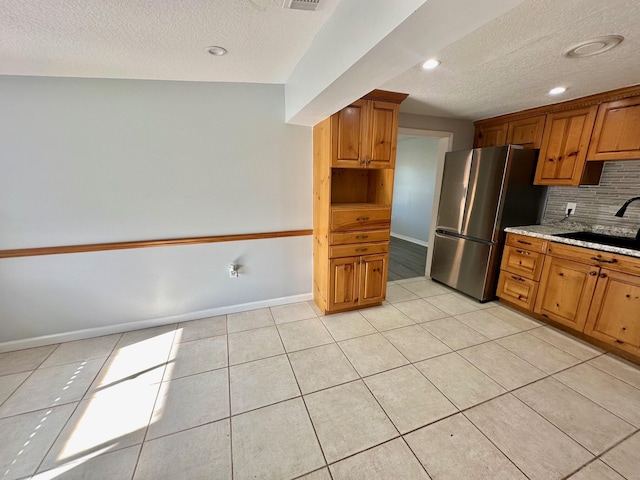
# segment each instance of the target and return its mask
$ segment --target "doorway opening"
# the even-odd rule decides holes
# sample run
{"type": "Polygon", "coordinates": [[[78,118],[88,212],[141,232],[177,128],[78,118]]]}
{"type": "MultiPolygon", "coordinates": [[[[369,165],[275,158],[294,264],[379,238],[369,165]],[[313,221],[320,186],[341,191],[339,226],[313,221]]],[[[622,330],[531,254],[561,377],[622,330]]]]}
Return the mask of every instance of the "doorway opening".
{"type": "Polygon", "coordinates": [[[391,228],[388,281],[392,281],[416,277],[428,276],[431,260],[429,245],[432,244],[442,177],[445,153],[451,150],[453,133],[439,131],[399,128],[395,171],[391,228]]]}

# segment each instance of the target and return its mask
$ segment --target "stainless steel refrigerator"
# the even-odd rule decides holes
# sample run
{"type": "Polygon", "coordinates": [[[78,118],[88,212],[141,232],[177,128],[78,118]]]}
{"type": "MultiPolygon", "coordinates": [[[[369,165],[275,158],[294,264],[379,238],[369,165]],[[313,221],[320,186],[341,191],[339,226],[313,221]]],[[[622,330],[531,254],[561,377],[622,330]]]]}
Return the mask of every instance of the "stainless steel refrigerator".
{"type": "Polygon", "coordinates": [[[434,279],[481,301],[495,299],[495,291],[504,238],[504,227],[539,224],[544,211],[547,195],[547,187],[533,185],[533,181],[538,151],[517,146],[502,146],[446,153],[430,275],[434,279]]]}

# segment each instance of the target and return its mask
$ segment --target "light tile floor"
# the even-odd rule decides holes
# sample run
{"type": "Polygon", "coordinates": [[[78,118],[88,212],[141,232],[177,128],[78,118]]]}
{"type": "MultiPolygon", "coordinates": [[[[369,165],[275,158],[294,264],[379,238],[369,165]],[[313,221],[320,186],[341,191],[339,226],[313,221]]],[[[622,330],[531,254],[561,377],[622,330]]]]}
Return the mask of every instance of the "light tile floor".
{"type": "Polygon", "coordinates": [[[0,479],[306,479],[310,480],[387,479],[640,479],[640,368],[493,302],[481,305],[423,277],[390,283],[388,300],[382,307],[323,317],[311,301],[56,345],[0,354],[0,479]]]}

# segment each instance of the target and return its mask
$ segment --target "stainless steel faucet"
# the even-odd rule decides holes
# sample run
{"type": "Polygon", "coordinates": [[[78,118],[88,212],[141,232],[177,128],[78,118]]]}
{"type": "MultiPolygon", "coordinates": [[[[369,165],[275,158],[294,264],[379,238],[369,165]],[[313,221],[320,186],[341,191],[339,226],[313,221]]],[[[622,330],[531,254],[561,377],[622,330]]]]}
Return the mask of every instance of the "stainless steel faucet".
{"type": "MultiPolygon", "coordinates": [[[[622,206],[615,214],[615,216],[619,217],[623,217],[629,204],[637,200],[640,200],[640,196],[636,197],[634,197],[626,201],[622,206]]],[[[636,234],[636,240],[640,241],[640,228],[636,234]]]]}

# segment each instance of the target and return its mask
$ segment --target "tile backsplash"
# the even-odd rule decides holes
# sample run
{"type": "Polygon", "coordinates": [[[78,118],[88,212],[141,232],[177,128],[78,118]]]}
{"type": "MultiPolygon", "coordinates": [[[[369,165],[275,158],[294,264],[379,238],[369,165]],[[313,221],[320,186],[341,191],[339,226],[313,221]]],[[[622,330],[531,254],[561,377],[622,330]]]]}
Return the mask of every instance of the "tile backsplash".
{"type": "Polygon", "coordinates": [[[577,203],[575,214],[571,216],[571,220],[583,223],[622,227],[634,229],[640,228],[640,200],[636,201],[629,206],[623,218],[613,216],[626,200],[633,197],[640,196],[640,161],[605,162],[600,184],[596,186],[564,187],[550,187],[546,212],[542,224],[556,222],[564,218],[565,207],[568,202],[573,202],[577,203]]]}

